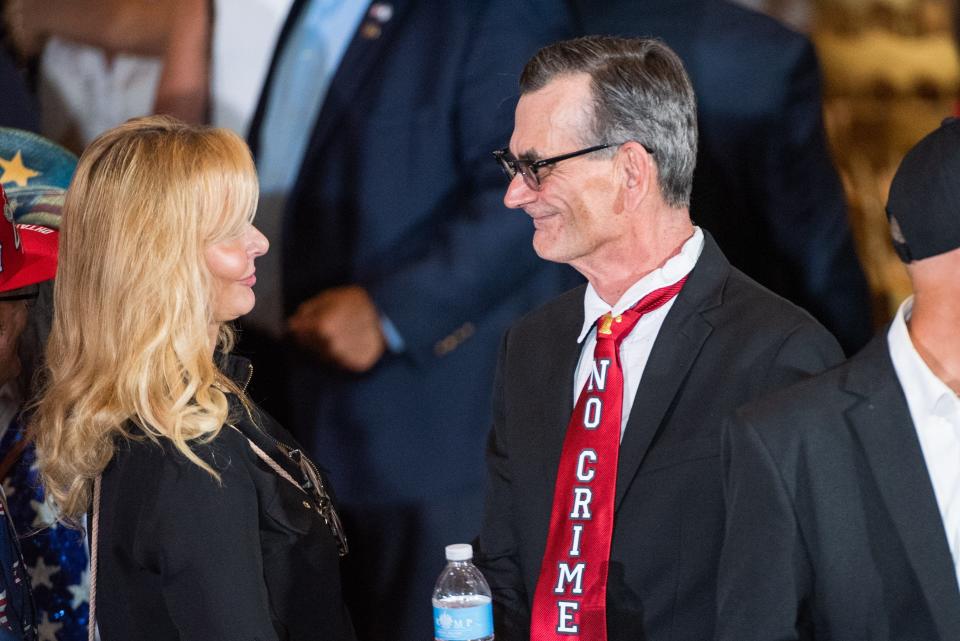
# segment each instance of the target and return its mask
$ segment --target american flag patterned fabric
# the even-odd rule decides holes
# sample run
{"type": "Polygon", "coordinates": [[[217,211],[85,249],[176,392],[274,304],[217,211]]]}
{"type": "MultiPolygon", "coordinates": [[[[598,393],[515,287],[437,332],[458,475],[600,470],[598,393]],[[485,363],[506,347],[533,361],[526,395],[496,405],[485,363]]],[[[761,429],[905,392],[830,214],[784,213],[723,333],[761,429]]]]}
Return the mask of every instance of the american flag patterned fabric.
{"type": "MultiPolygon", "coordinates": [[[[87,641],[89,584],[87,548],[81,532],[56,524],[54,511],[44,499],[33,447],[28,446],[2,482],[10,517],[19,535],[19,545],[24,561],[20,573],[23,578],[29,577],[36,606],[36,626],[34,635],[22,637],[31,641],[87,641]]],[[[23,436],[22,425],[15,419],[0,440],[0,461],[23,436]]],[[[6,637],[0,636],[0,641],[6,641],[6,637]]]]}
{"type": "Polygon", "coordinates": [[[23,559],[14,528],[7,509],[4,497],[0,494],[0,641],[37,641],[37,614],[26,575],[23,559]]]}

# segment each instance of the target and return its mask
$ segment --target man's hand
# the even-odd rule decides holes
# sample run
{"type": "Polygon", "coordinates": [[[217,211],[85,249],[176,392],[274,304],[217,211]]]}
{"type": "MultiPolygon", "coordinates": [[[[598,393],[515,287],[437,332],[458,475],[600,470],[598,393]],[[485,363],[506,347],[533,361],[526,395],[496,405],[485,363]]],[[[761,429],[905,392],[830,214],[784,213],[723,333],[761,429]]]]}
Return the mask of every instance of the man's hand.
{"type": "Polygon", "coordinates": [[[375,365],[386,349],[386,343],[381,328],[379,312],[366,290],[358,286],[345,286],[326,290],[301,304],[297,311],[288,321],[288,327],[293,337],[298,343],[315,351],[324,359],[347,370],[358,373],[367,371],[375,365]]]}

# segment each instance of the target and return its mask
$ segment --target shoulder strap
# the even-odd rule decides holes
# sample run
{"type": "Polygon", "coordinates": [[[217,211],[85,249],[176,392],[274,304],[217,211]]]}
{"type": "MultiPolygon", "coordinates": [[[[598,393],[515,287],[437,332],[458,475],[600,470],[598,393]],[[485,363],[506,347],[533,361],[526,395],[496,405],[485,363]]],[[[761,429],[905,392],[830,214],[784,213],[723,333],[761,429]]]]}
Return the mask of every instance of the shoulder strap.
{"type": "Polygon", "coordinates": [[[96,594],[98,551],[98,523],[100,510],[101,484],[102,475],[98,475],[94,481],[94,487],[93,506],[91,518],[90,566],[89,575],[90,584],[89,601],[88,641],[96,641],[96,594]]]}
{"type": "MultiPolygon", "coordinates": [[[[302,491],[304,491],[300,484],[296,481],[290,473],[248,437],[247,441],[250,448],[257,456],[280,476],[302,491]]],[[[236,426],[230,425],[239,431],[241,431],[236,426]]]]}
{"type": "Polygon", "coordinates": [[[270,467],[276,470],[278,466],[285,471],[288,476],[293,479],[301,478],[301,470],[299,464],[291,458],[290,453],[297,451],[298,447],[282,442],[260,427],[260,424],[249,408],[244,407],[248,421],[243,419],[225,424],[241,433],[255,449],[259,456],[262,454],[267,456],[274,463],[268,463],[270,467]]]}
{"type": "Polygon", "coordinates": [[[246,437],[251,450],[274,471],[303,492],[314,499],[316,509],[325,523],[329,527],[337,542],[339,556],[345,556],[349,549],[341,521],[320,472],[313,462],[298,449],[293,449],[271,437],[260,429],[245,430],[233,424],[228,424],[246,437]],[[280,453],[280,457],[270,456],[260,444],[261,443],[280,453]],[[303,483],[294,480],[298,477],[303,478],[303,483]],[[255,441],[252,435],[256,436],[260,443],[255,441]]]}

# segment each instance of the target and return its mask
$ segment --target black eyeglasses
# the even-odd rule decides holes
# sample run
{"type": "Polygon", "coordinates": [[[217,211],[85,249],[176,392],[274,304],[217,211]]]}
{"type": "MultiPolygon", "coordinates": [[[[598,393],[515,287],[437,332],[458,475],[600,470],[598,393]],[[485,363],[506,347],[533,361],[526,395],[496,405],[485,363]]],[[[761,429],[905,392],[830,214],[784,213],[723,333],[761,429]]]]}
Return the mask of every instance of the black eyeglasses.
{"type": "MultiPolygon", "coordinates": [[[[612,147],[617,147],[625,143],[608,143],[589,147],[576,151],[540,160],[529,160],[516,158],[510,153],[509,148],[500,149],[493,152],[494,157],[510,181],[519,173],[523,177],[525,184],[531,189],[538,192],[541,188],[541,177],[539,173],[540,169],[551,166],[559,162],[612,147]]],[[[654,154],[653,150],[643,145],[644,149],[649,153],[654,154]]]]}
{"type": "Polygon", "coordinates": [[[300,466],[305,482],[300,486],[314,497],[317,510],[337,542],[339,556],[343,557],[348,553],[349,547],[342,523],[324,483],[321,475],[318,469],[312,461],[298,449],[287,451],[287,455],[300,466]]]}

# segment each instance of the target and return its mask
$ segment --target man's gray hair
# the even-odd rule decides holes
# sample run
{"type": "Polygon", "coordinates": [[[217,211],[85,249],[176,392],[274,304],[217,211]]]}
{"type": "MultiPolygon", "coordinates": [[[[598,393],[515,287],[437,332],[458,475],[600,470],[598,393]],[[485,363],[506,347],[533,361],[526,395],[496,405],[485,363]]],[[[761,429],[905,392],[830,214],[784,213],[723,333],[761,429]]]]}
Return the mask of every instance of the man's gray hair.
{"type": "MultiPolygon", "coordinates": [[[[661,41],[655,39],[588,36],[547,45],[526,64],[520,79],[521,94],[537,91],[559,76],[581,73],[590,75],[593,100],[593,122],[584,145],[637,141],[652,151],[658,171],[658,185],[666,202],[673,207],[689,207],[697,149],[697,126],[695,97],[691,83],[679,57],[661,41]]],[[[611,149],[601,153],[613,154],[617,150],[611,149]]]]}

